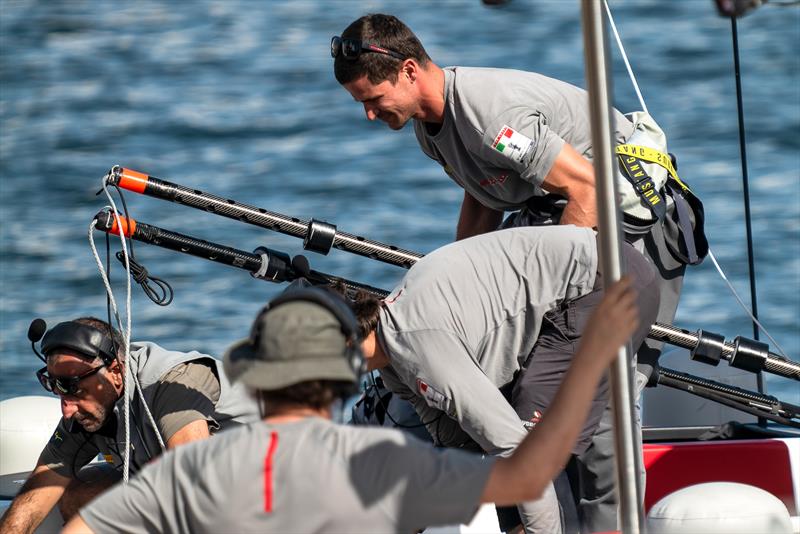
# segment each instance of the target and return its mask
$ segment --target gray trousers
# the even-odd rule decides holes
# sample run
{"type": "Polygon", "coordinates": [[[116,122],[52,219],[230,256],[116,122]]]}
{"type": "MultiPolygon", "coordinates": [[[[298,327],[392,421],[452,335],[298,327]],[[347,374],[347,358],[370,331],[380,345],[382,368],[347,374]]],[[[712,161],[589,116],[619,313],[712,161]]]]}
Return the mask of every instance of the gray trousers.
{"type": "MultiPolygon", "coordinates": [[[[536,344],[514,383],[509,402],[522,420],[536,423],[551,403],[578,348],[582,333],[591,315],[603,297],[603,275],[598,272],[593,291],[583,297],[564,303],[561,307],[546,313],[536,344]]],[[[633,336],[633,342],[637,347],[643,341],[655,319],[659,304],[659,279],[649,262],[629,244],[625,243],[622,248],[623,260],[638,292],[638,304],[641,324],[633,336]]],[[[608,405],[609,391],[608,379],[604,378],[599,386],[588,416],[573,452],[578,457],[591,449],[600,425],[604,423],[608,405]]],[[[555,495],[549,492],[536,507],[519,507],[527,532],[558,532],[560,518],[553,512],[558,510],[558,505],[554,503],[555,495]]],[[[501,509],[497,510],[501,529],[507,531],[518,522],[514,509],[501,509]]],[[[569,507],[573,506],[567,490],[566,502],[561,502],[566,520],[570,517],[569,507]]],[[[600,436],[601,441],[611,436],[609,453],[613,453],[613,436],[604,430],[600,436]]],[[[612,490],[614,481],[613,458],[609,457],[611,465],[610,480],[612,490]]],[[[573,531],[578,527],[565,520],[564,529],[573,531]]],[[[587,467],[594,469],[595,465],[591,462],[587,467]]]]}
{"type": "MultiPolygon", "coordinates": [[[[586,450],[574,455],[567,469],[570,491],[558,492],[566,520],[565,532],[597,532],[618,530],[618,501],[614,487],[615,471],[612,413],[607,402],[590,443],[586,450]],[[576,523],[569,518],[576,518],[580,523],[580,528],[576,523]]],[[[656,223],[648,233],[628,240],[650,263],[656,270],[660,299],[655,321],[671,324],[676,313],[686,266],[674,258],[667,248],[661,225],[656,223]]],[[[664,343],[646,338],[637,351],[637,370],[635,379],[637,400],[637,417],[639,407],[638,396],[654,371],[664,343]]],[[[510,214],[499,228],[556,224],[559,216],[551,213],[536,213],[526,209],[510,214]]],[[[500,512],[501,529],[504,521],[504,514],[500,512]]],[[[591,417],[595,414],[596,405],[592,410],[591,417]]],[[[557,490],[564,486],[557,483],[557,490]]],[[[641,443],[641,431],[637,432],[641,443]]]]}
{"type": "MultiPolygon", "coordinates": [[[[574,456],[567,468],[581,532],[618,531],[618,501],[614,486],[615,474],[613,420],[611,408],[607,406],[601,418],[597,429],[587,450],[574,456]]],[[[657,270],[660,301],[655,321],[671,324],[675,315],[682,286],[685,266],[673,257],[666,248],[661,226],[657,224],[648,234],[633,242],[634,247],[641,252],[657,270]]],[[[646,338],[637,350],[637,370],[635,380],[637,398],[654,371],[663,343],[646,338]]],[[[566,531],[576,531],[575,526],[570,526],[566,531]]],[[[641,428],[637,433],[641,444],[641,428]]],[[[562,506],[571,506],[562,500],[562,506]]],[[[637,418],[639,405],[637,400],[637,418]]]]}

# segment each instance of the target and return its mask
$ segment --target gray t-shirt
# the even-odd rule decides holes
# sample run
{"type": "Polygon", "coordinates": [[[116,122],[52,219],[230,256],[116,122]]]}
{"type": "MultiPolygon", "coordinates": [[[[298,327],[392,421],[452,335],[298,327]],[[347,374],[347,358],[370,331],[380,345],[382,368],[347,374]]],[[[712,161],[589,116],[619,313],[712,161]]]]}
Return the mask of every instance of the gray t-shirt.
{"type": "MultiPolygon", "coordinates": [[[[433,126],[415,120],[415,133],[423,152],[440,163],[451,178],[485,206],[499,210],[520,209],[530,197],[544,194],[541,185],[566,141],[587,159],[592,160],[591,134],[587,92],[576,86],[535,73],[504,69],[461,67],[444,68],[445,82],[444,88],[445,104],[443,122],[435,133],[428,130],[433,126]]],[[[616,139],[620,144],[633,134],[633,124],[615,109],[616,139]]]]}
{"type": "Polygon", "coordinates": [[[427,526],[468,522],[474,514],[494,461],[460,451],[437,449],[397,430],[336,425],[324,419],[310,418],[295,422],[273,425],[261,422],[222,433],[214,439],[179,447],[163,455],[130,481],[128,487],[118,486],[80,510],[81,517],[96,533],[203,532],[369,532],[414,532],[427,526]]]}
{"type": "MultiPolygon", "coordinates": [[[[165,443],[180,429],[196,420],[206,420],[212,432],[219,428],[219,423],[214,419],[215,405],[220,395],[220,382],[211,368],[203,359],[180,364],[173,368],[154,386],[156,389],[150,409],[165,443]]],[[[38,460],[63,476],[74,477],[80,469],[102,452],[108,463],[120,465],[119,456],[125,445],[117,444],[117,449],[107,450],[121,424],[117,419],[117,414],[122,412],[116,409],[109,416],[111,420],[97,433],[88,433],[82,430],[79,424],[62,418],[38,460]]]]}
{"type": "Polygon", "coordinates": [[[378,329],[378,338],[390,359],[390,366],[380,371],[388,388],[412,403],[436,442],[448,446],[461,446],[467,433],[488,454],[508,455],[525,436],[525,428],[516,413],[498,389],[512,382],[536,343],[544,315],[566,300],[576,299],[592,291],[597,269],[596,239],[593,230],[568,225],[506,229],[448,244],[419,260],[387,298],[382,309],[378,329]]]}

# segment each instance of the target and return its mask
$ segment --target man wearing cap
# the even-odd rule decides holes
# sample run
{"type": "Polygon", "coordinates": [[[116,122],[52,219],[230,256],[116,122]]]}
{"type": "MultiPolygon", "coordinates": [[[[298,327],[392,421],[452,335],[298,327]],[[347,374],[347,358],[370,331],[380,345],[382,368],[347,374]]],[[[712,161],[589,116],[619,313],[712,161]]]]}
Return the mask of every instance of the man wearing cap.
{"type": "Polygon", "coordinates": [[[510,458],[494,459],[452,449],[438,450],[408,434],[392,429],[338,425],[331,421],[334,402],[354,389],[362,369],[357,323],[343,299],[322,288],[307,288],[283,295],[269,304],[257,317],[249,337],[230,348],[225,357],[225,369],[231,380],[249,385],[262,408],[263,421],[234,430],[206,442],[192,444],[166,453],[124,486],[119,485],[84,508],[65,528],[66,533],[115,531],[126,532],[414,532],[427,526],[468,522],[481,502],[508,504],[536,497],[564,464],[581,427],[601,374],[637,325],[635,292],[625,280],[610,290],[584,335],[583,344],[547,416],[510,458]]]}
{"type": "MultiPolygon", "coordinates": [[[[41,345],[46,365],[36,373],[44,388],[60,397],[63,417],[41,454],[34,470],[0,522],[1,532],[33,532],[57,502],[65,519],[69,519],[83,504],[119,480],[125,456],[124,394],[125,367],[124,348],[121,336],[105,322],[89,316],[59,324],[44,334],[41,345]],[[80,471],[99,454],[105,459],[105,464],[80,471]]],[[[257,406],[240,386],[231,386],[222,371],[221,362],[207,355],[194,351],[186,353],[169,351],[149,342],[133,342],[130,347],[131,387],[135,388],[130,407],[130,471],[135,472],[167,448],[206,438],[218,430],[257,419],[257,406]]]]}

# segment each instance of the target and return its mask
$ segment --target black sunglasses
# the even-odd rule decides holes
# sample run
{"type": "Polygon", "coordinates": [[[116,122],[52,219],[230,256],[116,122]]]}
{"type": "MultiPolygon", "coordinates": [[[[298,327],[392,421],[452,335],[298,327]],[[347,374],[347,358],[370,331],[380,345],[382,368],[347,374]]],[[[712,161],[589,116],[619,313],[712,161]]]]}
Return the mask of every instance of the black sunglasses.
{"type": "Polygon", "coordinates": [[[75,396],[80,389],[79,386],[80,381],[95,374],[107,365],[100,365],[80,375],[69,377],[53,377],[47,374],[47,367],[43,367],[36,372],[37,378],[44,389],[56,395],[66,395],[75,396]]]}
{"type": "Polygon", "coordinates": [[[402,61],[407,58],[396,52],[373,43],[356,39],[344,39],[339,36],[334,36],[331,40],[331,57],[336,58],[341,54],[344,58],[354,60],[358,58],[361,53],[370,52],[378,53],[390,56],[402,61]]]}

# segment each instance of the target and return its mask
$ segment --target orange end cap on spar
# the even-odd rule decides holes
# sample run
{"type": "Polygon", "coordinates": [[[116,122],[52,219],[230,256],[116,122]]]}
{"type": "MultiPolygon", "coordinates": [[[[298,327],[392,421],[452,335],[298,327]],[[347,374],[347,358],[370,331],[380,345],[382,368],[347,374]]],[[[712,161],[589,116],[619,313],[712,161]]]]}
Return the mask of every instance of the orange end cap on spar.
{"type": "Polygon", "coordinates": [[[144,193],[149,177],[148,175],[126,168],[121,168],[119,183],[118,185],[124,189],[138,193],[144,193]]]}
{"type": "MultiPolygon", "coordinates": [[[[124,235],[126,237],[131,237],[136,229],[136,221],[133,219],[129,219],[125,217],[120,216],[121,225],[123,229],[124,235]]],[[[119,226],[116,217],[114,217],[111,229],[110,228],[109,233],[119,235],[119,226]]]]}

